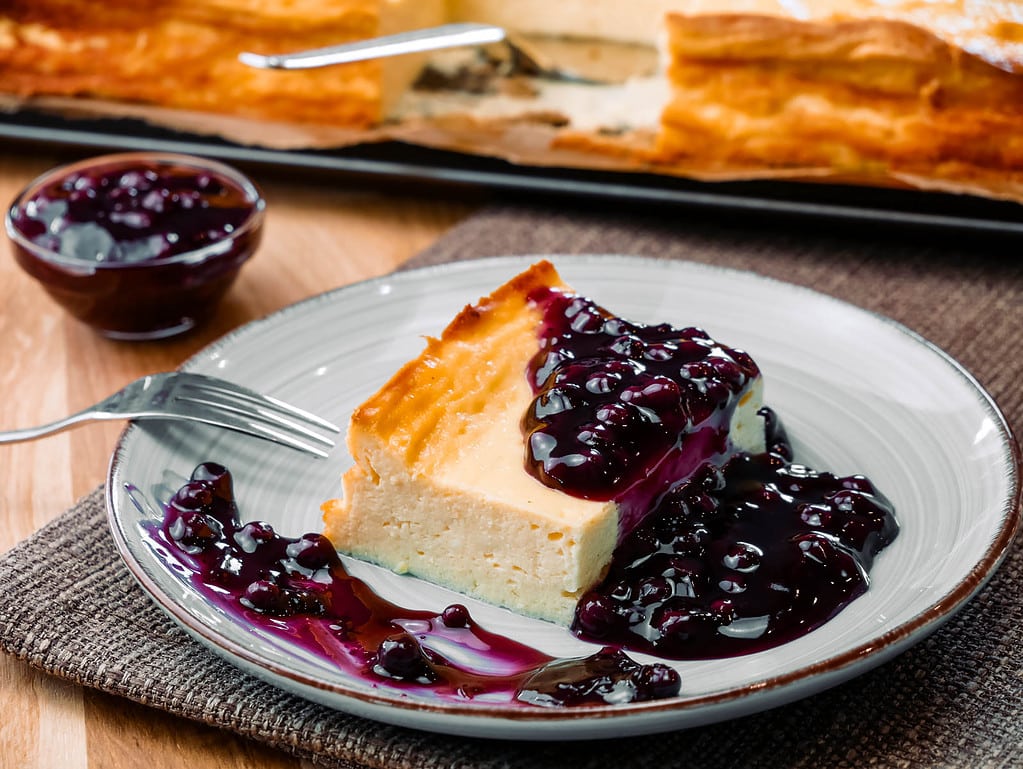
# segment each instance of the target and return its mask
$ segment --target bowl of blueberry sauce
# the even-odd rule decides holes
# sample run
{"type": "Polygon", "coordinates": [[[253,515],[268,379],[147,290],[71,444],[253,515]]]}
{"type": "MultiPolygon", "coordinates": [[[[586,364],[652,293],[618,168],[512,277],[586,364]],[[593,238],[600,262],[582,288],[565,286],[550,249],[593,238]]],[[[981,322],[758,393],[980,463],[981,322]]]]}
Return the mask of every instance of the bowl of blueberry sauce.
{"type": "Polygon", "coordinates": [[[225,164],[189,155],[144,152],[106,155],[55,168],[34,180],[14,199],[4,221],[17,263],[71,314],[110,338],[124,340],[160,339],[189,331],[209,318],[261,241],[265,202],[259,188],[243,174],[225,164]]]}

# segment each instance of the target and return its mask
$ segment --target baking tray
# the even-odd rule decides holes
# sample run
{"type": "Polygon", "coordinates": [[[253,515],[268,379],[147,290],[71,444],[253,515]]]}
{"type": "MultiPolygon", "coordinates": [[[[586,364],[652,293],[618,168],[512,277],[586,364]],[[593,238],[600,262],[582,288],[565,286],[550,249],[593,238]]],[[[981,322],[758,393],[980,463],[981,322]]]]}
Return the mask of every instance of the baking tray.
{"type": "Polygon", "coordinates": [[[84,149],[169,151],[205,155],[240,164],[323,172],[344,181],[385,185],[394,182],[477,189],[532,198],[566,198],[612,202],[618,205],[641,205],[773,217],[793,217],[822,222],[906,227],[979,235],[1023,237],[1023,204],[964,195],[803,182],[760,181],[707,183],[650,174],[596,171],[515,165],[505,161],[390,142],[327,150],[276,150],[236,144],[217,138],[176,132],[131,119],[69,119],[42,112],[22,111],[0,114],[0,141],[84,149]]]}

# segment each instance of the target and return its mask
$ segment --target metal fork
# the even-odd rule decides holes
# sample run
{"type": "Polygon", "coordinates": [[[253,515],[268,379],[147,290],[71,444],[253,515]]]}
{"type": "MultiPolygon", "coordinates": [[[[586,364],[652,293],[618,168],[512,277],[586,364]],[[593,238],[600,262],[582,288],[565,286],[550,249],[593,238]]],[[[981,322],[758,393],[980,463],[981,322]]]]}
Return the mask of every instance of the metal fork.
{"type": "Polygon", "coordinates": [[[266,55],[249,52],[241,52],[237,59],[249,66],[262,69],[300,70],[415,53],[454,48],[480,46],[503,42],[510,52],[512,69],[517,72],[557,81],[593,84],[598,82],[587,77],[553,66],[526,42],[511,35],[503,28],[494,25],[475,23],[453,23],[322,48],[288,53],[266,55]]]}
{"type": "Polygon", "coordinates": [[[193,421],[229,429],[271,441],[321,457],[329,456],[326,449],[334,446],[334,441],[321,432],[339,433],[339,428],[325,419],[274,398],[217,378],[189,372],[169,372],[144,376],[91,407],[51,423],[36,427],[0,432],[0,444],[25,441],[60,432],[76,425],[95,421],[161,419],[193,421]]]}

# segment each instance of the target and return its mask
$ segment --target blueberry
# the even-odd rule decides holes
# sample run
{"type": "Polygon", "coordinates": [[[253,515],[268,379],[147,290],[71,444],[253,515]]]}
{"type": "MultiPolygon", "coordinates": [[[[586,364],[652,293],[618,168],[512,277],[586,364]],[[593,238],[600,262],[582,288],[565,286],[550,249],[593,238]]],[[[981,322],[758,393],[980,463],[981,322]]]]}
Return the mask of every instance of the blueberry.
{"type": "Polygon", "coordinates": [[[730,599],[715,599],[709,606],[710,613],[714,616],[717,622],[722,625],[730,624],[735,617],[736,613],[734,602],[730,599]]]}
{"type": "Polygon", "coordinates": [[[723,381],[716,379],[710,379],[705,383],[704,394],[707,400],[716,406],[726,404],[732,396],[732,392],[728,385],[723,381]]]}
{"type": "Polygon", "coordinates": [[[207,550],[221,540],[222,528],[220,522],[205,513],[192,510],[186,510],[172,520],[168,528],[168,532],[171,537],[187,549],[195,551],[207,550]]]}
{"type": "Polygon", "coordinates": [[[327,585],[310,584],[286,590],[284,594],[287,600],[290,614],[313,616],[322,616],[328,612],[329,595],[327,585]]]}
{"type": "Polygon", "coordinates": [[[723,577],[719,580],[717,585],[718,589],[727,594],[740,594],[745,592],[747,588],[747,582],[744,576],[737,574],[723,577]]]}
{"type": "Polygon", "coordinates": [[[751,357],[745,351],[732,349],[730,352],[732,358],[748,377],[752,378],[759,374],[759,369],[751,357]]]}
{"type": "Polygon", "coordinates": [[[644,359],[652,361],[662,362],[672,360],[677,351],[676,346],[670,343],[653,343],[647,345],[642,354],[644,359]]]}
{"type": "Polygon", "coordinates": [[[717,511],[719,503],[713,495],[700,491],[689,495],[687,500],[690,510],[696,513],[708,514],[717,511]]]}
{"type": "Polygon", "coordinates": [[[611,599],[598,593],[590,593],[578,603],[576,611],[576,624],[587,634],[595,638],[607,637],[624,624],[622,619],[616,612],[611,599]]]}
{"type": "Polygon", "coordinates": [[[287,600],[279,586],[271,580],[262,579],[253,582],[246,588],[241,600],[243,604],[259,612],[268,614],[279,615],[286,613],[288,606],[287,600]]]}
{"type": "Polygon", "coordinates": [[[876,495],[876,490],[872,482],[868,479],[862,476],[851,476],[841,478],[840,482],[843,488],[857,491],[871,495],[876,495]]]}
{"type": "Polygon", "coordinates": [[[444,609],[441,615],[441,619],[446,626],[450,628],[460,628],[467,627],[470,622],[470,616],[468,610],[464,605],[458,604],[452,604],[444,609]]]}
{"type": "Polygon", "coordinates": [[[639,359],[643,357],[646,345],[639,337],[634,334],[623,334],[612,341],[608,347],[609,351],[626,358],[635,359],[639,359]]]}
{"type": "Polygon", "coordinates": [[[745,384],[747,377],[739,365],[729,358],[719,357],[711,357],[708,360],[714,369],[717,376],[733,388],[738,389],[745,384]]]}
{"type": "Polygon", "coordinates": [[[679,373],[682,379],[699,380],[707,379],[714,376],[715,372],[713,366],[702,360],[685,363],[679,368],[679,373]]]}
{"type": "Polygon", "coordinates": [[[621,562],[634,567],[661,550],[661,542],[654,530],[644,527],[635,530],[622,541],[615,553],[615,557],[621,562]]]}
{"type": "Polygon", "coordinates": [[[628,387],[623,390],[620,397],[623,402],[652,409],[657,412],[663,413],[678,408],[681,397],[681,390],[678,384],[669,378],[662,376],[656,376],[641,385],[628,387]]]}
{"type": "Polygon", "coordinates": [[[708,350],[706,346],[695,340],[691,339],[684,339],[675,344],[675,352],[674,359],[684,364],[691,364],[697,361],[703,360],[708,354],[708,350]]]}
{"type": "Polygon", "coordinates": [[[595,413],[597,420],[601,422],[615,427],[624,428],[635,422],[637,414],[623,403],[609,403],[598,408],[595,413]]]}
{"type": "Polygon", "coordinates": [[[677,671],[670,667],[661,663],[656,663],[649,665],[644,665],[631,676],[636,690],[636,701],[647,701],[677,696],[681,688],[681,679],[677,671]]]}
{"type": "Polygon", "coordinates": [[[575,385],[567,384],[546,390],[540,396],[534,400],[532,412],[536,420],[543,421],[554,415],[570,411],[578,406],[583,400],[575,385]]]}
{"type": "Polygon", "coordinates": [[[417,641],[409,633],[400,633],[384,639],[377,648],[374,670],[379,674],[404,681],[416,681],[422,679],[433,679],[434,675],[417,641]]]}
{"type": "Polygon", "coordinates": [[[206,462],[197,466],[191,476],[192,480],[204,482],[209,485],[215,497],[225,502],[234,502],[233,480],[230,472],[223,465],[212,462],[206,462]]]}
{"type": "Polygon", "coordinates": [[[832,509],[828,506],[819,504],[801,503],[796,506],[796,511],[802,521],[808,526],[815,528],[828,528],[832,518],[832,509]]]}
{"type": "Polygon", "coordinates": [[[193,480],[183,485],[175,494],[171,501],[172,506],[181,510],[202,510],[211,508],[214,498],[213,491],[209,484],[203,481],[193,480]]]}
{"type": "Polygon", "coordinates": [[[640,582],[638,590],[638,596],[636,600],[639,605],[646,607],[650,606],[654,604],[659,604],[674,596],[674,588],[668,580],[663,577],[648,577],[640,582]]]}
{"type": "Polygon", "coordinates": [[[626,580],[621,580],[613,585],[607,592],[608,596],[615,601],[624,603],[632,600],[635,592],[633,582],[626,580]]]}
{"type": "Polygon", "coordinates": [[[315,571],[329,566],[339,560],[335,548],[328,538],[321,534],[309,533],[287,546],[286,554],[296,562],[302,568],[315,571]]]}
{"type": "Polygon", "coordinates": [[[744,573],[753,572],[759,568],[763,555],[763,551],[754,545],[744,542],[736,542],[729,546],[725,554],[722,558],[722,565],[726,568],[744,573]]]}
{"type": "Polygon", "coordinates": [[[712,492],[724,489],[726,485],[726,481],[724,473],[722,469],[713,463],[707,462],[700,466],[693,474],[690,480],[690,485],[698,487],[707,492],[712,492]]]}
{"type": "Polygon", "coordinates": [[[822,566],[826,565],[836,557],[836,546],[831,538],[823,534],[809,533],[792,539],[798,550],[802,560],[812,562],[822,566]]]}
{"type": "Polygon", "coordinates": [[[585,382],[585,389],[589,392],[596,395],[611,393],[616,389],[622,379],[620,375],[603,371],[599,371],[590,375],[585,382]]]}
{"type": "Polygon", "coordinates": [[[140,203],[141,208],[155,214],[162,214],[165,210],[165,204],[168,194],[166,190],[150,190],[143,198],[140,203]]]}
{"type": "Polygon", "coordinates": [[[603,330],[604,322],[603,317],[592,308],[580,309],[570,320],[570,327],[573,331],[578,333],[593,334],[599,333],[603,330]]]}
{"type": "Polygon", "coordinates": [[[686,556],[702,556],[710,537],[710,533],[703,525],[690,525],[676,533],[670,544],[672,552],[686,556]]]}
{"type": "Polygon", "coordinates": [[[262,522],[249,522],[234,533],[234,542],[246,553],[253,553],[261,545],[273,541],[276,535],[273,529],[269,524],[262,522]]]}

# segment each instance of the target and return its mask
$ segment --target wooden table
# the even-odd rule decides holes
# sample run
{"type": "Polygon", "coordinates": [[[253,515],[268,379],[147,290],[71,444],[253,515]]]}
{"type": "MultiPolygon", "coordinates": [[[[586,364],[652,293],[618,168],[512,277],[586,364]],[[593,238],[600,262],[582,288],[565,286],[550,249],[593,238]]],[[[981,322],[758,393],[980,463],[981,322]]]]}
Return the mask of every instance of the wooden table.
{"type": "MultiPolygon", "coordinates": [[[[429,196],[415,197],[367,191],[326,179],[304,179],[252,170],[268,199],[266,234],[260,252],[244,270],[211,324],[181,339],[150,343],[117,343],[102,338],[61,311],[15,263],[6,237],[0,243],[0,429],[42,423],[89,405],[142,374],[173,369],[205,345],[234,328],[313,294],[390,271],[426,246],[473,209],[468,203],[429,196]]],[[[43,675],[7,656],[0,655],[0,767],[80,768],[145,766],[149,769],[171,768],[294,767],[301,762],[247,740],[43,675]]],[[[118,424],[92,425],[31,443],[0,447],[0,552],[28,536],[104,481],[109,456],[121,428],[118,424]]],[[[39,148],[0,148],[0,203],[5,207],[31,178],[70,157],[39,148]]]]}

